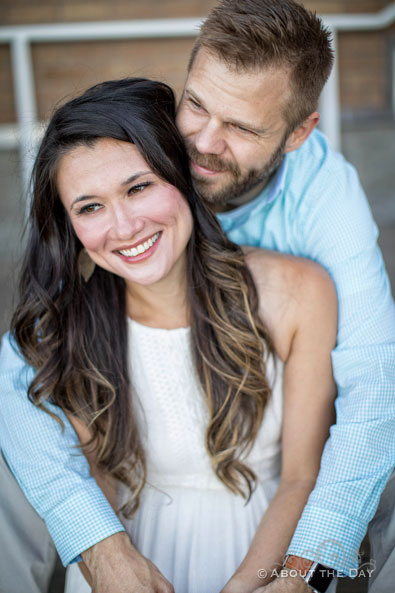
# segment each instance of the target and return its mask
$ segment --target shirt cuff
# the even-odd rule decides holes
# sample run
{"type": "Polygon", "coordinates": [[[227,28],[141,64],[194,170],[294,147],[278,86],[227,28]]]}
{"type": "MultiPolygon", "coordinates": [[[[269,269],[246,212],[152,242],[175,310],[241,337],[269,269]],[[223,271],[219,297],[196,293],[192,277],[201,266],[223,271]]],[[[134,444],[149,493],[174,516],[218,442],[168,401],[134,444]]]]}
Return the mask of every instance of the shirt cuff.
{"type": "Polygon", "coordinates": [[[58,505],[54,511],[48,513],[45,517],[46,524],[64,566],[81,560],[81,553],[109,536],[124,530],[123,526],[106,498],[102,495],[97,496],[95,491],[89,492],[85,490],[71,496],[62,505],[58,505]]]}
{"type": "Polygon", "coordinates": [[[366,523],[362,523],[348,516],[341,515],[335,512],[308,505],[302,514],[287,552],[287,554],[298,556],[312,560],[330,568],[334,568],[338,572],[338,576],[346,576],[355,577],[359,564],[359,550],[360,544],[366,532],[366,523]]]}

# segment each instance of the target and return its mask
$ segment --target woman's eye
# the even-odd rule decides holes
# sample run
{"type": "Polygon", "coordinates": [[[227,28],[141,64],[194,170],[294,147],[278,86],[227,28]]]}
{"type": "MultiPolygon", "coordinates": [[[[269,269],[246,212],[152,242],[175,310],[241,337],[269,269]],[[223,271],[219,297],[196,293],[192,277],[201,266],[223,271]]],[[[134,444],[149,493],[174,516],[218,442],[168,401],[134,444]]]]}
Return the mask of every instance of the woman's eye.
{"type": "Polygon", "coordinates": [[[148,186],[152,184],[151,182],[145,182],[133,186],[128,190],[128,194],[131,195],[136,194],[141,192],[148,186]]]}
{"type": "Polygon", "coordinates": [[[94,212],[95,212],[101,208],[101,205],[99,204],[90,204],[83,206],[79,209],[77,213],[78,215],[83,214],[90,214],[94,212]]]}

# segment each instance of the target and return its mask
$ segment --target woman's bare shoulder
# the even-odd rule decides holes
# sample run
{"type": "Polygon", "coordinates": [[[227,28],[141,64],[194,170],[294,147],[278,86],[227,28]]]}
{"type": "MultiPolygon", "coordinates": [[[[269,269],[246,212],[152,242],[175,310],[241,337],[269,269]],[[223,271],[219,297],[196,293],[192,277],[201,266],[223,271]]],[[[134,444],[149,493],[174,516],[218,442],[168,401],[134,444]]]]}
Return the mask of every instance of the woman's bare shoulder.
{"type": "Polygon", "coordinates": [[[336,294],[333,282],[328,274],[322,266],[308,259],[273,251],[251,248],[245,250],[246,263],[253,277],[257,291],[259,303],[259,314],[273,336],[276,348],[282,358],[289,349],[295,329],[302,323],[306,323],[310,319],[324,318],[325,313],[336,309],[336,294]]]}
{"type": "Polygon", "coordinates": [[[306,288],[310,290],[324,290],[333,284],[329,275],[321,265],[309,259],[273,251],[248,247],[244,249],[245,253],[246,262],[255,282],[258,292],[265,296],[265,291],[277,291],[290,297],[295,295],[306,288]]]}

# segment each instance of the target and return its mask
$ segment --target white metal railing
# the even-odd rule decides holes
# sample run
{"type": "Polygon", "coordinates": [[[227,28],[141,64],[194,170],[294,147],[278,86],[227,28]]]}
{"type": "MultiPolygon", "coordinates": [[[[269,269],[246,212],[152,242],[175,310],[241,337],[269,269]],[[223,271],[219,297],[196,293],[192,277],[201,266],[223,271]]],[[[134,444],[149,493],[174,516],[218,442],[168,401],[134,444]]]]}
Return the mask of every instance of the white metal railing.
{"type": "Polygon", "coordinates": [[[332,32],[333,46],[335,53],[335,60],[333,69],[330,77],[322,93],[320,102],[321,118],[321,128],[330,140],[332,146],[336,149],[340,150],[341,146],[341,125],[339,91],[339,83],[337,41],[337,35],[339,31],[355,31],[378,30],[383,29],[391,25],[395,20],[395,1],[379,12],[371,14],[345,14],[321,15],[325,24],[332,32]]]}
{"type": "MultiPolygon", "coordinates": [[[[31,42],[65,42],[126,39],[190,37],[197,35],[203,18],[190,18],[188,19],[171,19],[95,22],[37,25],[0,27],[0,43],[7,43],[11,45],[13,79],[18,127],[17,135],[10,126],[0,126],[0,149],[19,145],[21,156],[21,170],[24,187],[27,188],[31,170],[37,126],[37,112],[35,96],[35,88],[31,58],[31,42]]],[[[322,15],[323,21],[332,32],[334,49],[336,53],[338,31],[371,30],[385,28],[395,21],[395,1],[377,14],[350,14],[322,15]]],[[[335,57],[335,64],[331,76],[322,93],[320,108],[321,112],[321,126],[334,148],[340,149],[340,115],[338,81],[338,61],[335,57]]]]}
{"type": "MultiPolygon", "coordinates": [[[[0,43],[7,43],[11,45],[12,66],[16,109],[18,124],[17,133],[14,137],[16,142],[20,149],[22,182],[24,189],[28,188],[34,156],[34,140],[37,136],[37,112],[34,81],[31,57],[31,42],[65,42],[103,40],[182,37],[197,36],[202,19],[192,18],[190,19],[176,19],[96,22],[58,24],[0,27],[0,43]]],[[[2,141],[2,135],[0,132],[0,149],[2,144],[9,145],[10,141],[9,125],[6,130],[6,142],[2,141]]]]}

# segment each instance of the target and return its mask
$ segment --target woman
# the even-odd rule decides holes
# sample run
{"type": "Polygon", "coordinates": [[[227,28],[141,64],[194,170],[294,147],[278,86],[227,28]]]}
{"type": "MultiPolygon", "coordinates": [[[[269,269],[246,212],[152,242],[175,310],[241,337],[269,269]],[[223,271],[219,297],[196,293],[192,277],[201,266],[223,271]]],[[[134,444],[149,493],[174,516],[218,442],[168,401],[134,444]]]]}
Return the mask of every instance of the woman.
{"type": "MultiPolygon", "coordinates": [[[[41,145],[35,165],[30,237],[21,282],[21,299],[13,319],[13,334],[26,360],[38,370],[29,395],[43,409],[48,398],[68,413],[97,480],[122,517],[136,550],[136,589],[147,581],[147,591],[207,592],[249,593],[271,580],[271,570],[281,562],[318,471],[321,453],[333,416],[334,387],[329,356],[336,340],[336,300],[333,286],[325,273],[312,262],[256,250],[243,251],[226,239],[214,217],[197,197],[191,185],[186,154],[174,122],[174,96],[167,85],[141,79],[129,79],[97,85],[55,112],[41,145]]],[[[84,591],[82,577],[70,575],[69,591],[84,591]]]]}

